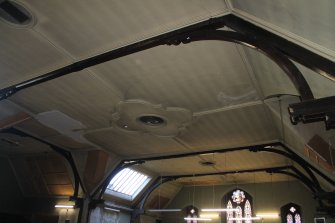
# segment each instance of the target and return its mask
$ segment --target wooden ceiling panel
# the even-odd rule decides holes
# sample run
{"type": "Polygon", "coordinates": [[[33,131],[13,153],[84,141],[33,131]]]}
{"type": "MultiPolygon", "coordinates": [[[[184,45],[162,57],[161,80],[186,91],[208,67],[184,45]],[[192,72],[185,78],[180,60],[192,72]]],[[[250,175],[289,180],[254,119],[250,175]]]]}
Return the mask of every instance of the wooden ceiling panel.
{"type": "Polygon", "coordinates": [[[176,194],[180,191],[181,187],[180,185],[174,182],[169,182],[163,184],[153,191],[149,196],[147,200],[145,208],[148,209],[157,209],[166,207],[167,204],[173,199],[176,194]]]}
{"type": "Polygon", "coordinates": [[[194,112],[203,111],[249,102],[260,98],[251,81],[246,68],[234,44],[217,41],[203,41],[177,46],[161,46],[111,61],[92,68],[95,73],[112,86],[116,86],[122,93],[126,99],[139,99],[148,101],[155,104],[162,104],[168,107],[179,107],[188,109],[194,112]]]}
{"type": "Polygon", "coordinates": [[[83,58],[118,47],[130,42],[136,41],[166,32],[180,27],[207,19],[227,12],[227,8],[224,1],[218,0],[213,0],[204,2],[196,0],[185,1],[179,0],[162,1],[146,0],[139,2],[135,2],[131,0],[115,1],[99,0],[93,4],[89,1],[85,1],[75,0],[67,3],[57,1],[48,3],[42,0],[29,1],[24,0],[25,5],[37,16],[38,21],[34,28],[38,32],[40,33],[55,45],[70,53],[75,58],[83,58]]]}
{"type": "Polygon", "coordinates": [[[90,191],[92,191],[101,181],[104,178],[107,165],[109,158],[110,158],[108,153],[100,150],[94,150],[92,151],[88,151],[85,168],[84,177],[84,181],[86,188],[90,191]]]}
{"type": "Polygon", "coordinates": [[[294,179],[286,175],[278,174],[271,174],[263,172],[259,172],[255,173],[232,174],[221,176],[210,176],[198,177],[182,178],[177,180],[176,183],[179,183],[180,185],[187,186],[193,186],[214,185],[234,185],[239,186],[237,185],[247,183],[254,184],[252,183],[272,182],[289,181],[294,180],[294,179]]]}
{"type": "Polygon", "coordinates": [[[268,97],[274,95],[282,94],[286,94],[299,95],[293,84],[289,78],[279,66],[268,57],[258,52],[247,47],[240,47],[245,53],[247,59],[251,66],[257,83],[261,89],[264,97],[268,97]]]}
{"type": "Polygon", "coordinates": [[[197,156],[191,156],[193,157],[189,157],[174,159],[165,160],[149,161],[144,164],[143,165],[148,169],[155,172],[158,170],[160,175],[166,175],[185,174],[190,174],[201,173],[212,172],[214,168],[210,167],[206,167],[202,166],[199,162],[203,159],[197,156]]]}
{"type": "Polygon", "coordinates": [[[311,70],[297,63],[295,63],[295,64],[302,73],[304,76],[312,91],[315,98],[319,98],[333,96],[335,95],[335,81],[329,81],[326,77],[322,76],[314,71],[311,70]]]}
{"type": "Polygon", "coordinates": [[[108,86],[98,78],[97,78],[86,71],[81,71],[67,76],[38,85],[18,93],[11,98],[12,101],[28,109],[34,113],[39,113],[56,110],[61,112],[81,123],[88,128],[104,127],[109,126],[114,106],[120,99],[118,95],[108,86]]]}
{"type": "Polygon", "coordinates": [[[59,51],[42,36],[30,29],[22,28],[18,28],[5,23],[1,19],[0,24],[1,35],[0,48],[1,48],[0,55],[0,63],[1,71],[0,76],[1,80],[0,85],[1,89],[24,81],[70,63],[70,60],[59,51]]]}
{"type": "Polygon", "coordinates": [[[19,158],[11,158],[16,175],[24,195],[28,197],[34,197],[57,196],[68,196],[73,195],[73,184],[69,173],[65,165],[63,158],[57,154],[53,153],[46,153],[42,155],[30,155],[25,157],[19,158]]]}
{"type": "Polygon", "coordinates": [[[49,146],[42,143],[32,138],[28,137],[23,137],[16,134],[4,132],[0,133],[0,154],[7,155],[29,154],[39,153],[46,152],[50,152],[51,150],[49,146]]]}
{"type": "Polygon", "coordinates": [[[104,149],[112,152],[118,155],[125,157],[133,157],[148,156],[152,156],[156,154],[163,154],[180,153],[188,151],[186,148],[177,142],[173,138],[165,137],[160,137],[156,136],[143,132],[130,132],[123,130],[111,128],[103,131],[99,131],[90,133],[85,135],[86,138],[92,142],[100,146],[104,149]]]}
{"type": "Polygon", "coordinates": [[[264,168],[283,166],[288,165],[289,161],[284,157],[277,154],[264,152],[252,152],[248,151],[239,151],[226,153],[216,154],[212,154],[171,159],[153,161],[149,161],[143,164],[146,168],[154,172],[159,170],[159,174],[164,175],[176,175],[204,173],[215,173],[220,172],[242,170],[264,168]],[[212,166],[205,166],[200,163],[204,161],[216,163],[212,166]]]}
{"type": "Polygon", "coordinates": [[[57,196],[72,196],[73,194],[73,186],[71,185],[48,185],[48,188],[50,192],[50,195],[57,196]]]}
{"type": "Polygon", "coordinates": [[[51,185],[71,185],[72,183],[67,173],[46,173],[48,174],[44,174],[43,176],[45,180],[46,184],[51,185]]]}
{"type": "Polygon", "coordinates": [[[278,131],[272,123],[271,117],[266,108],[263,104],[259,103],[257,104],[235,108],[218,112],[206,114],[199,116],[197,121],[192,125],[181,135],[178,138],[193,149],[200,150],[207,150],[221,148],[234,147],[244,145],[249,145],[276,140],[278,137],[278,131]]]}
{"type": "Polygon", "coordinates": [[[62,173],[67,172],[67,170],[65,164],[63,163],[67,162],[62,160],[65,159],[57,156],[47,157],[45,157],[41,156],[37,158],[36,161],[43,174],[56,173],[62,173]]]}
{"type": "Polygon", "coordinates": [[[311,0],[297,0],[293,1],[287,0],[272,0],[274,1],[260,0],[255,5],[253,1],[237,0],[230,0],[234,12],[236,9],[236,14],[244,17],[244,19],[250,20],[273,31],[277,32],[281,35],[294,41],[317,52],[334,59],[335,53],[335,43],[331,40],[334,38],[335,28],[330,25],[329,21],[334,21],[335,17],[332,10],[334,6],[333,1],[329,0],[318,2],[311,0]]]}
{"type": "MultiPolygon", "coordinates": [[[[279,94],[298,95],[298,93],[287,75],[271,60],[267,57],[255,51],[245,47],[243,47],[247,58],[253,69],[254,74],[258,84],[262,90],[265,97],[273,96],[279,94]]],[[[297,63],[295,64],[301,72],[305,78],[309,85],[313,93],[316,98],[332,96],[335,94],[335,82],[331,81],[317,73],[297,63]]]]}
{"type": "MultiPolygon", "coordinates": [[[[263,97],[281,94],[297,95],[297,91],[287,76],[271,60],[256,51],[221,41],[202,41],[176,46],[162,46],[127,56],[55,79],[21,91],[11,97],[6,101],[18,105],[14,115],[7,112],[4,105],[0,103],[0,129],[14,125],[43,139],[72,150],[91,150],[95,145],[81,141],[84,137],[106,151],[119,155],[120,159],[177,154],[250,145],[281,140],[301,152],[310,130],[321,132],[318,125],[291,126],[284,113],[284,121],[278,118],[283,115],[270,106],[264,105],[263,97]],[[117,112],[117,106],[123,102],[137,99],[145,101],[157,107],[189,110],[189,121],[173,134],[163,137],[148,131],[126,130],[129,126],[116,126],[117,112]],[[82,127],[63,132],[37,121],[39,116],[52,111],[59,112],[80,123],[82,127]],[[23,122],[29,115],[33,118],[23,122]],[[300,131],[301,127],[309,131],[300,131]]],[[[59,1],[21,0],[37,19],[33,27],[25,28],[14,27],[0,21],[1,39],[0,45],[1,89],[97,54],[121,47],[125,45],[231,12],[276,32],[333,60],[335,56],[334,29],[329,22],[335,20],[331,0],[320,3],[302,0],[292,1],[287,0],[259,1],[257,5],[250,1],[237,0],[185,1],[180,0],[160,1],[153,0],[133,1],[129,0],[119,1],[99,0],[93,4],[87,0],[59,1]],[[228,9],[226,2],[231,3],[232,9],[228,9]]],[[[62,158],[46,154],[51,151],[49,147],[30,138],[0,133],[1,155],[8,155],[15,160],[13,165],[25,195],[39,196],[72,195],[73,191],[72,175],[68,171],[66,164],[62,158]]],[[[289,162],[275,154],[242,152],[199,156],[170,160],[146,162],[143,168],[155,176],[202,173],[260,168],[285,165],[289,162]],[[200,161],[214,161],[215,166],[202,166],[200,161]]],[[[170,185],[154,193],[149,204],[150,208],[160,206],[158,193],[166,204],[181,186],[194,185],[250,183],[289,180],[286,176],[256,173],[179,179],[176,185],[170,185]]],[[[107,154],[94,151],[82,156],[81,172],[89,190],[96,186],[116,161],[109,163],[107,154]]],[[[317,98],[335,94],[335,83],[297,64],[306,78],[317,98]]],[[[58,121],[49,115],[48,120],[58,121]]],[[[68,123],[64,122],[60,127],[66,127],[68,123]]]]}

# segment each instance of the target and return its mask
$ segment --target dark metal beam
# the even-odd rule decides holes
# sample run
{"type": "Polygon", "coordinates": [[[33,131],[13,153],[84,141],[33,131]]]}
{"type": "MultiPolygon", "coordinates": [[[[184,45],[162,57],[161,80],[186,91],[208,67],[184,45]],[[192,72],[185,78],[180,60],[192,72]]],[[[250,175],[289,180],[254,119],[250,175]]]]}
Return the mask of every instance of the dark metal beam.
{"type": "MultiPolygon", "coordinates": [[[[300,165],[306,172],[311,178],[311,179],[304,175],[303,173],[293,166],[286,166],[267,168],[262,168],[250,170],[240,170],[221,172],[210,173],[192,174],[177,175],[169,176],[165,176],[161,177],[161,182],[166,182],[174,180],[185,177],[195,177],[213,175],[219,175],[232,174],[256,172],[265,171],[269,173],[273,173],[284,174],[291,176],[299,180],[303,183],[314,193],[318,192],[324,192],[319,183],[319,182],[311,170],[315,172],[330,183],[334,183],[333,181],[321,172],[280,142],[274,142],[274,143],[254,145],[250,146],[232,148],[222,149],[207,151],[193,152],[189,153],[154,157],[124,160],[119,163],[120,169],[115,169],[105,182],[109,182],[112,177],[116,175],[122,168],[123,165],[128,164],[132,165],[134,164],[143,163],[147,161],[163,160],[180,158],[194,156],[206,154],[219,153],[235,152],[237,151],[248,150],[252,152],[269,152],[284,156],[294,161],[300,165]],[[274,149],[279,146],[285,149],[286,151],[278,149],[274,149]],[[286,170],[291,169],[294,173],[287,171],[286,170]]],[[[158,177],[155,182],[144,192],[140,200],[140,202],[135,204],[135,206],[140,206],[133,214],[133,219],[139,214],[144,212],[143,208],[146,200],[152,191],[158,187],[161,183],[158,182],[158,177]]],[[[104,190],[100,190],[100,198],[102,197],[104,190]]]]}
{"type": "Polygon", "coordinates": [[[193,41],[208,40],[216,40],[233,42],[244,45],[248,47],[254,48],[262,52],[278,64],[289,77],[300,94],[302,100],[310,100],[314,98],[309,86],[303,76],[295,65],[277,49],[271,46],[271,42],[261,41],[236,32],[214,30],[223,26],[223,21],[227,22],[226,16],[217,18],[212,19],[184,28],[164,34],[142,41],[114,50],[86,59],[77,62],[72,64],[48,73],[1,90],[0,91],[0,101],[9,97],[19,91],[32,86],[78,71],[118,58],[155,47],[163,44],[176,45],[180,43],[188,43],[193,41]]]}
{"type": "Polygon", "coordinates": [[[78,61],[74,63],[58,69],[39,76],[17,84],[8,87],[0,90],[0,101],[7,98],[21,90],[46,82],[66,75],[71,73],[80,71],[87,68],[103,63],[110,61],[114,59],[152,48],[160,45],[169,39],[177,35],[190,32],[190,31],[208,29],[215,29],[223,27],[223,16],[218,18],[213,18],[196,24],[163,34],[141,41],[110,51],[85,59],[78,61]]]}
{"type": "Polygon", "coordinates": [[[319,182],[311,170],[312,170],[331,184],[335,187],[335,181],[334,181],[316,168],[308,162],[302,158],[286,146],[280,142],[274,142],[274,143],[254,145],[241,147],[230,148],[213,150],[209,151],[203,151],[187,153],[183,154],[169,155],[164,156],[152,157],[124,160],[127,161],[148,161],[161,160],[179,158],[187,157],[192,156],[209,154],[216,153],[223,153],[239,151],[245,150],[249,150],[255,152],[259,151],[275,153],[286,157],[298,163],[310,176],[319,189],[320,187],[319,182]],[[283,147],[287,152],[273,148],[274,147],[283,147]]]}
{"type": "Polygon", "coordinates": [[[305,164],[308,163],[300,157],[290,152],[290,153],[280,150],[272,148],[252,148],[251,151],[258,152],[268,152],[277,154],[288,158],[292,160],[301,166],[311,178],[316,187],[317,188],[321,190],[321,188],[320,184],[318,180],[315,176],[313,172],[311,171],[309,166],[305,164]]]}
{"type": "Polygon", "coordinates": [[[34,139],[42,143],[47,145],[53,150],[59,154],[64,157],[69,164],[72,170],[74,176],[75,184],[74,193],[72,197],[70,199],[74,200],[78,199],[79,187],[80,185],[84,193],[86,192],[78,171],[78,170],[75,164],[72,154],[68,151],[44,140],[27,133],[16,128],[10,128],[8,129],[3,130],[0,132],[6,132],[18,135],[24,137],[29,137],[34,139]]]}
{"type": "Polygon", "coordinates": [[[255,25],[245,20],[233,15],[228,15],[224,17],[224,24],[228,27],[236,31],[244,34],[260,41],[268,42],[282,52],[287,56],[301,64],[309,68],[322,75],[326,75],[335,81],[335,63],[332,61],[323,57],[304,48],[288,40],[270,32],[255,25]]]}
{"type": "Polygon", "coordinates": [[[170,155],[154,157],[141,158],[137,159],[130,159],[125,161],[149,161],[160,160],[180,158],[201,155],[216,153],[225,153],[245,150],[249,150],[255,152],[268,152],[275,153],[279,155],[284,156],[296,162],[306,171],[318,188],[320,188],[320,184],[319,182],[311,170],[311,169],[323,178],[330,183],[335,186],[335,182],[313,166],[306,161],[282,143],[278,142],[274,142],[274,143],[254,145],[241,147],[230,148],[213,150],[209,151],[204,151],[194,152],[182,154],[170,155]],[[287,152],[273,148],[275,147],[283,147],[287,152]]]}
{"type": "Polygon", "coordinates": [[[220,175],[237,174],[246,173],[263,172],[267,172],[277,170],[291,169],[292,165],[285,165],[287,166],[283,166],[264,168],[251,169],[239,170],[228,171],[218,172],[205,173],[197,174],[188,174],[180,175],[164,176],[161,178],[171,178],[176,180],[176,179],[189,177],[193,177],[210,176],[220,175]]]}
{"type": "Polygon", "coordinates": [[[333,186],[335,186],[335,181],[333,180],[323,173],[318,169],[312,165],[303,158],[301,157],[296,153],[289,148],[285,145],[281,143],[281,145],[284,149],[292,154],[294,154],[294,156],[297,160],[298,158],[302,164],[302,165],[306,166],[311,170],[313,171],[329,183],[333,186]]]}
{"type": "MultiPolygon", "coordinates": [[[[144,207],[147,200],[150,195],[153,191],[164,183],[172,181],[178,179],[188,177],[199,177],[204,176],[223,175],[234,174],[249,173],[262,172],[273,173],[277,171],[280,172],[289,169],[290,169],[294,166],[289,165],[287,166],[282,166],[267,168],[249,169],[233,171],[213,172],[209,173],[195,174],[175,175],[171,176],[166,176],[158,177],[155,181],[146,191],[140,200],[140,202],[134,205],[134,210],[132,214],[132,217],[131,222],[135,222],[136,219],[139,215],[144,213],[144,207]],[[135,207],[137,206],[138,208],[135,207]]],[[[299,179],[300,179],[298,175],[297,177],[299,179]]]]}
{"type": "Polygon", "coordinates": [[[283,145],[279,142],[275,142],[271,143],[268,143],[252,145],[248,146],[236,147],[220,149],[192,152],[180,154],[168,155],[152,157],[148,157],[133,159],[127,159],[123,161],[125,162],[144,161],[149,161],[162,160],[180,158],[193,156],[210,154],[217,153],[224,153],[237,151],[246,150],[250,150],[251,148],[255,148],[255,149],[259,148],[274,147],[283,145]]]}
{"type": "Polygon", "coordinates": [[[286,74],[290,79],[299,93],[301,98],[303,101],[315,99],[314,98],[313,94],[307,82],[302,74],[292,61],[287,58],[281,51],[272,46],[270,42],[260,41],[256,39],[250,37],[237,32],[226,31],[220,30],[203,30],[199,31],[195,31],[175,37],[175,39],[168,40],[166,43],[170,45],[177,45],[180,43],[188,43],[196,41],[205,41],[214,40],[230,42],[236,43],[256,50],[264,54],[278,65],[286,74]]]}
{"type": "Polygon", "coordinates": [[[299,175],[295,173],[287,172],[289,171],[280,170],[276,170],[270,173],[282,174],[290,176],[297,179],[307,186],[311,191],[314,195],[316,191],[314,187],[310,183],[310,182],[305,180],[305,178],[303,178],[299,175]]]}

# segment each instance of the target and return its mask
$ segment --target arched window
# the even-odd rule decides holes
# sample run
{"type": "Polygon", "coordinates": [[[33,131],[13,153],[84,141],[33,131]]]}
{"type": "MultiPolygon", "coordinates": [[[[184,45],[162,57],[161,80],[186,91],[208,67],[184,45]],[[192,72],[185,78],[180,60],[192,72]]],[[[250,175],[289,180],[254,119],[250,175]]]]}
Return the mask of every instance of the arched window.
{"type": "Polygon", "coordinates": [[[289,203],[280,208],[281,209],[282,223],[302,223],[302,218],[301,209],[299,205],[293,203],[289,203]]]}
{"type": "MultiPolygon", "coordinates": [[[[246,200],[246,202],[244,208],[245,217],[250,218],[252,217],[252,214],[251,205],[249,201],[250,200],[246,200]]],[[[246,220],[245,223],[252,223],[252,221],[250,220],[246,220]]]]}
{"type": "Polygon", "coordinates": [[[248,193],[241,189],[235,189],[226,194],[222,200],[222,207],[227,208],[231,208],[238,209],[237,211],[233,212],[234,211],[229,212],[229,211],[224,215],[222,215],[222,222],[231,223],[252,223],[252,221],[250,220],[232,220],[229,218],[246,217],[251,217],[253,209],[252,204],[252,198],[248,193]]]}
{"type": "MultiPolygon", "coordinates": [[[[198,218],[199,214],[198,216],[198,208],[194,207],[196,206],[190,205],[184,208],[185,213],[185,217],[190,218],[198,218]]],[[[197,220],[186,220],[186,223],[197,223],[197,220]]]]}

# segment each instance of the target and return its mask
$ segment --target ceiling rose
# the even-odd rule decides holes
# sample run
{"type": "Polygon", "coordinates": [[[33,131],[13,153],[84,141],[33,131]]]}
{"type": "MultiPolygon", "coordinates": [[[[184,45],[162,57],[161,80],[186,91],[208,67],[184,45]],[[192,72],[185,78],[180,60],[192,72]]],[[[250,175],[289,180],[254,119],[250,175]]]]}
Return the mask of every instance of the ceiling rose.
{"type": "Polygon", "coordinates": [[[192,112],[184,108],[172,107],[165,107],[160,104],[153,104],[149,102],[141,100],[126,100],[128,101],[123,101],[117,104],[116,108],[116,112],[112,116],[112,123],[114,127],[117,127],[123,130],[128,131],[144,132],[152,134],[152,135],[173,137],[179,134],[180,132],[185,130],[187,125],[191,123],[193,119],[192,112]]]}

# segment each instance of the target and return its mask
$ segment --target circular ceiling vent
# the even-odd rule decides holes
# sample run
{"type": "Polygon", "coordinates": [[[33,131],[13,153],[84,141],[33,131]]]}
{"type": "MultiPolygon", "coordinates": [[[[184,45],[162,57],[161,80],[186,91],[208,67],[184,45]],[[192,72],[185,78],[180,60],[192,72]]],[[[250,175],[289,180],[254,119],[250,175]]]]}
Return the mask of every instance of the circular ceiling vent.
{"type": "Polygon", "coordinates": [[[33,20],[33,16],[25,7],[18,3],[13,1],[5,0],[0,0],[0,19],[10,24],[17,26],[22,26],[24,27],[29,26],[34,23],[33,20]]]}
{"type": "Polygon", "coordinates": [[[154,115],[143,115],[145,116],[140,116],[138,119],[140,122],[146,125],[153,126],[161,126],[165,124],[165,120],[162,118],[158,116],[154,115]]]}
{"type": "Polygon", "coordinates": [[[203,166],[215,166],[216,163],[213,161],[200,161],[199,163],[203,166]]]}

